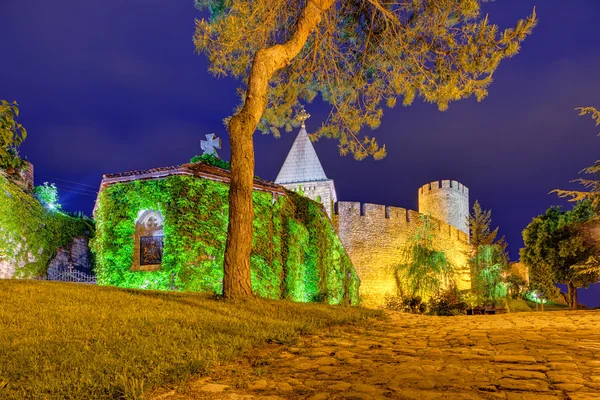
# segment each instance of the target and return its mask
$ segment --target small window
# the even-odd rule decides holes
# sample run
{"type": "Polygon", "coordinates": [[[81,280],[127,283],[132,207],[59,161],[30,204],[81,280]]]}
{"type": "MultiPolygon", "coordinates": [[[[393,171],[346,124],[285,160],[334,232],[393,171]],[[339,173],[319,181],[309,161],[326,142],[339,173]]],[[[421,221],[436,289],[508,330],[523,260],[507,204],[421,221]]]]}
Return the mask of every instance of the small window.
{"type": "Polygon", "coordinates": [[[153,210],[143,210],[138,216],[135,227],[135,247],[133,264],[130,270],[137,271],[152,271],[160,269],[163,257],[164,235],[164,220],[161,213],[153,210]]]}

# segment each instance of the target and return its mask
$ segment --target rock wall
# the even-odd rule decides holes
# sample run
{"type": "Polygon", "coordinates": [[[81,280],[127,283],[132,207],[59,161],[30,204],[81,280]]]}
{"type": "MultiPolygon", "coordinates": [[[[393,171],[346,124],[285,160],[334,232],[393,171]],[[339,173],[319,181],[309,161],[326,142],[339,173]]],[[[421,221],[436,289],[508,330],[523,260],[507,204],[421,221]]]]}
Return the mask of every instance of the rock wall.
{"type": "Polygon", "coordinates": [[[75,269],[84,272],[91,272],[91,261],[89,245],[89,239],[86,237],[75,237],[70,245],[59,249],[55,258],[50,262],[48,270],[48,275],[56,274],[71,269],[75,269]]]}
{"type": "MultiPolygon", "coordinates": [[[[86,237],[76,237],[71,244],[58,250],[57,254],[50,263],[48,269],[48,274],[57,274],[71,268],[79,270],[83,272],[91,272],[91,262],[89,244],[88,246],[89,239],[86,237]]],[[[16,271],[25,265],[25,261],[19,261],[7,258],[0,260],[0,279],[10,279],[15,278],[16,271]]],[[[36,257],[30,254],[28,262],[34,262],[36,257]]]]}
{"type": "MultiPolygon", "coordinates": [[[[338,226],[338,234],[357,272],[361,282],[360,291],[361,301],[364,306],[371,307],[383,306],[386,295],[398,295],[398,284],[395,272],[397,266],[403,262],[406,248],[410,238],[423,223],[419,213],[402,208],[371,204],[362,204],[355,202],[338,202],[336,221],[338,226]]],[[[434,227],[434,246],[438,249],[444,251],[452,264],[456,267],[455,276],[460,289],[470,288],[470,278],[467,266],[468,235],[455,227],[432,217],[434,227]]]]}

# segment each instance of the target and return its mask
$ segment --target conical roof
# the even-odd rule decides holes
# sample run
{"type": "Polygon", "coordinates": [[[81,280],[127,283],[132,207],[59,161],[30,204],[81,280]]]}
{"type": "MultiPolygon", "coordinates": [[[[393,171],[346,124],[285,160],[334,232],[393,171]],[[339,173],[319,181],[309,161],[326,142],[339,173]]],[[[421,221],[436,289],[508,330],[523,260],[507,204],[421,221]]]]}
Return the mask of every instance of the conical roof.
{"type": "Polygon", "coordinates": [[[319,181],[328,180],[304,125],[303,125],[291,148],[281,169],[275,181],[278,184],[319,181]]]}

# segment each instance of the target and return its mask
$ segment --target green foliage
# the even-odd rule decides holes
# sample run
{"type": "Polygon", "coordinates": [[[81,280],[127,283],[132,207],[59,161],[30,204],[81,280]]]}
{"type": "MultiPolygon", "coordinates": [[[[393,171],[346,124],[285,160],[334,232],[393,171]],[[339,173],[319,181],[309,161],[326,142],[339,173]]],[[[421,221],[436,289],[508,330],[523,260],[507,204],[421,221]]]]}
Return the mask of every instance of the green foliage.
{"type": "Polygon", "coordinates": [[[470,234],[470,244],[475,250],[481,245],[492,245],[496,240],[499,228],[491,229],[491,210],[483,210],[477,199],[473,206],[473,210],[468,219],[468,223],[470,234]]]}
{"type": "Polygon", "coordinates": [[[195,156],[189,161],[192,163],[202,163],[214,166],[223,169],[227,170],[231,170],[231,166],[229,162],[221,159],[212,154],[204,154],[199,156],[195,156]]]}
{"type": "Polygon", "coordinates": [[[416,233],[409,238],[409,242],[405,250],[404,258],[405,262],[397,267],[397,275],[398,279],[401,284],[401,290],[408,289],[408,297],[416,297],[427,298],[438,292],[441,287],[449,285],[452,281],[453,269],[444,252],[435,249],[433,245],[433,229],[431,221],[427,216],[421,216],[422,222],[421,226],[417,229],[416,233]]]}
{"type": "Polygon", "coordinates": [[[294,344],[300,335],[315,333],[334,325],[366,323],[374,318],[384,318],[382,312],[353,307],[336,307],[320,304],[307,304],[251,298],[246,301],[233,303],[220,301],[203,294],[126,290],[108,287],[50,282],[0,280],[1,305],[0,310],[0,397],[7,400],[46,399],[111,399],[152,398],[156,388],[183,384],[192,377],[210,374],[215,366],[232,360],[244,353],[268,343],[294,344]]]}
{"type": "Polygon", "coordinates": [[[472,287],[479,305],[497,305],[501,298],[506,297],[507,291],[503,276],[507,268],[506,260],[504,256],[504,249],[499,245],[493,244],[491,245],[480,245],[475,254],[470,260],[472,281],[472,287]]]}
{"type": "Polygon", "coordinates": [[[521,276],[517,274],[509,272],[505,277],[504,280],[506,287],[508,295],[512,298],[517,298],[523,295],[523,293],[527,290],[528,286],[526,280],[521,276]]]}
{"type": "Polygon", "coordinates": [[[41,204],[47,207],[52,210],[60,210],[61,206],[59,202],[58,190],[54,183],[50,184],[48,182],[44,182],[43,185],[36,186],[34,189],[34,195],[38,200],[41,204]]]}
{"type": "Polygon", "coordinates": [[[93,224],[79,218],[74,218],[60,212],[53,212],[45,208],[32,196],[24,192],[4,177],[0,176],[0,259],[7,259],[14,260],[17,265],[24,265],[16,270],[17,277],[30,277],[45,274],[52,258],[56,255],[58,248],[68,245],[74,237],[83,236],[90,236],[94,230],[93,224]]]}
{"type": "Polygon", "coordinates": [[[579,227],[597,215],[591,201],[586,200],[576,204],[573,209],[565,212],[558,207],[550,207],[545,214],[534,218],[522,233],[525,246],[520,252],[521,261],[530,267],[532,289],[537,291],[542,298],[549,299],[554,298],[559,290],[553,284],[558,283],[568,284],[570,292],[574,289],[575,293],[569,293],[568,303],[572,307],[576,305],[576,288],[587,286],[598,281],[600,277],[598,273],[580,272],[577,267],[588,263],[596,254],[595,245],[588,242],[585,236],[581,234],[579,227]]]}
{"type": "MultiPolygon", "coordinates": [[[[220,182],[185,176],[174,176],[163,179],[114,184],[104,189],[100,194],[96,212],[97,230],[96,238],[92,242],[92,248],[97,258],[97,279],[100,284],[132,288],[211,292],[220,294],[222,290],[223,264],[227,227],[229,185],[220,182]],[[135,221],[142,210],[159,210],[164,217],[164,230],[165,238],[161,268],[156,271],[130,271],[133,261],[135,221]]],[[[270,193],[255,191],[253,195],[255,211],[251,260],[251,276],[254,292],[260,296],[270,298],[286,298],[304,302],[319,300],[334,304],[347,303],[358,304],[358,277],[329,220],[318,203],[291,192],[274,201],[270,193]]]]}
{"type": "Polygon", "coordinates": [[[278,135],[281,128],[288,130],[299,123],[293,120],[294,107],[301,103],[311,102],[318,96],[333,106],[328,118],[314,136],[338,139],[340,154],[352,153],[357,160],[372,155],[376,160],[385,156],[387,150],[370,137],[360,135],[366,127],[374,129],[380,125],[385,107],[394,107],[398,100],[407,107],[418,97],[438,105],[440,110],[446,110],[450,102],[473,97],[479,101],[486,97],[493,74],[502,60],[513,56],[519,51],[521,42],[530,34],[537,21],[535,13],[502,32],[482,15],[479,0],[447,1],[412,1],[400,2],[336,0],[314,2],[279,0],[195,0],[196,8],[211,10],[210,19],[197,21],[194,39],[197,51],[206,54],[210,62],[210,71],[217,76],[235,76],[245,85],[239,91],[244,93],[253,62],[258,51],[284,44],[293,37],[303,46],[298,55],[285,63],[268,82],[268,102],[259,125],[261,132],[278,135]],[[321,8],[320,21],[312,32],[295,34],[306,24],[298,23],[308,5],[321,8]]]}
{"type": "Polygon", "coordinates": [[[27,130],[16,120],[20,114],[17,102],[9,103],[3,99],[0,102],[0,168],[9,172],[9,175],[19,170],[24,166],[23,162],[19,156],[18,150],[20,146],[27,137],[27,130]]]}

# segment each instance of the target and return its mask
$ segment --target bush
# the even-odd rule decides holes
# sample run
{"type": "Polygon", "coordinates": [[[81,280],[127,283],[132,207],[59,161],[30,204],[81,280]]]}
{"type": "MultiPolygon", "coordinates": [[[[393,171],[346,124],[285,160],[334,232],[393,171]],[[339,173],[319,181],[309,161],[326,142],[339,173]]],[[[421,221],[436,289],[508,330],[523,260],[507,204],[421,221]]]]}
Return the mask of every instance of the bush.
{"type": "Polygon", "coordinates": [[[427,304],[423,302],[421,296],[409,296],[407,297],[386,295],[384,301],[384,308],[391,310],[416,314],[423,314],[427,309],[427,304]]]}
{"type": "Polygon", "coordinates": [[[204,154],[200,156],[195,156],[189,161],[192,163],[202,163],[214,166],[223,169],[227,170],[231,170],[231,166],[230,163],[215,156],[211,154],[204,154]]]}
{"type": "Polygon", "coordinates": [[[449,288],[438,292],[438,294],[433,296],[430,301],[430,308],[429,312],[434,315],[446,316],[450,316],[464,314],[468,306],[466,301],[463,298],[461,293],[455,285],[449,288]]]}

